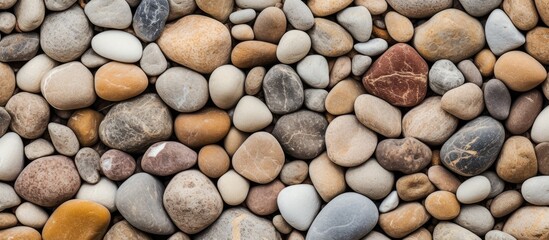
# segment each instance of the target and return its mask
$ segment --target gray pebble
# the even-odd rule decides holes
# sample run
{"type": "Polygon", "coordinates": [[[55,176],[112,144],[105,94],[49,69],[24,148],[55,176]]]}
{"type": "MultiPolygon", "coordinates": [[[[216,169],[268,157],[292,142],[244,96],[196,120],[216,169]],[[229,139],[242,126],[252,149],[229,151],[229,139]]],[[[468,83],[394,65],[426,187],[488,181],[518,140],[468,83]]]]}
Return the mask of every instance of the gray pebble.
{"type": "MultiPolygon", "coordinates": [[[[169,10],[168,21],[174,20],[190,14],[194,12],[197,6],[195,0],[168,0],[169,4],[169,10]]],[[[134,5],[130,4],[130,6],[134,7],[138,4],[140,0],[131,0],[132,1],[138,2],[134,5]]],[[[126,1],[130,1],[130,0],[126,0],[126,1]]]]}
{"type": "Polygon", "coordinates": [[[505,120],[508,116],[510,112],[511,102],[511,96],[509,91],[503,82],[497,79],[491,79],[483,85],[484,97],[486,109],[487,109],[491,116],[498,120],[505,120]]]}
{"type": "Polygon", "coordinates": [[[14,14],[10,12],[0,12],[0,32],[7,34],[11,33],[14,28],[16,23],[16,19],[14,14]]]}
{"type": "Polygon", "coordinates": [[[238,207],[240,208],[232,208],[225,210],[217,220],[208,228],[199,234],[195,236],[196,240],[227,239],[234,239],[234,236],[238,236],[241,240],[266,239],[271,239],[276,240],[281,238],[279,234],[275,229],[271,222],[265,219],[256,216],[245,208],[238,207]],[[233,227],[235,222],[238,222],[238,227],[233,227]]]}
{"type": "Polygon", "coordinates": [[[73,5],[77,0],[44,0],[46,8],[49,10],[54,11],[62,11],[67,9],[73,5]]]}
{"type": "Polygon", "coordinates": [[[26,157],[30,160],[32,160],[43,157],[53,154],[55,150],[52,144],[48,141],[44,139],[40,138],[39,138],[30,143],[25,146],[24,151],[26,157]]]}
{"type": "Polygon", "coordinates": [[[36,33],[16,33],[3,37],[0,41],[0,61],[3,62],[26,61],[30,60],[37,54],[39,47],[39,35],[36,33]]]}
{"type": "Polygon", "coordinates": [[[329,83],[329,67],[328,62],[324,56],[318,55],[310,55],[301,60],[297,65],[297,72],[301,78],[304,82],[312,87],[317,88],[326,88],[329,83]]]}
{"type": "Polygon", "coordinates": [[[4,107],[0,107],[0,137],[2,137],[7,131],[11,122],[11,117],[4,107]]]}
{"type": "Polygon", "coordinates": [[[485,234],[485,240],[516,240],[516,238],[509,234],[499,230],[492,230],[485,234]]]}
{"type": "Polygon", "coordinates": [[[79,150],[75,157],[75,164],[81,178],[86,182],[92,184],[99,182],[100,178],[99,172],[100,168],[100,156],[98,152],[91,148],[86,147],[79,150]]]}
{"type": "Polygon", "coordinates": [[[376,56],[381,54],[387,50],[388,46],[388,42],[381,38],[375,38],[368,41],[369,42],[359,43],[355,44],[354,47],[355,50],[360,53],[367,56],[376,56]]]}
{"type": "Polygon", "coordinates": [[[229,19],[232,23],[237,24],[243,24],[251,21],[255,19],[256,15],[256,14],[255,10],[251,9],[242,9],[244,10],[239,10],[234,12],[229,15],[229,19]]]}
{"type": "Polygon", "coordinates": [[[3,194],[0,194],[0,212],[5,210],[6,209],[11,208],[17,206],[21,203],[21,200],[17,194],[12,186],[2,182],[0,182],[0,192],[3,194]]]}
{"type": "Polygon", "coordinates": [[[485,25],[486,41],[491,51],[497,56],[501,55],[504,53],[519,47],[523,45],[526,41],[524,36],[513,24],[513,23],[503,10],[499,9],[495,9],[489,16],[487,20],[485,25]]]}
{"type": "Polygon", "coordinates": [[[169,69],[161,75],[159,76],[155,85],[158,94],[167,105],[179,112],[193,112],[198,110],[205,106],[209,98],[208,87],[208,83],[202,75],[189,69],[181,67],[174,67],[169,69]]]}
{"type": "Polygon", "coordinates": [[[82,55],[81,60],[82,64],[89,68],[97,68],[111,61],[99,55],[91,48],[90,48],[82,55]]]}
{"type": "Polygon", "coordinates": [[[0,9],[8,9],[12,7],[17,1],[18,0],[0,0],[0,9]]]}
{"type": "Polygon", "coordinates": [[[458,68],[464,76],[465,80],[469,82],[473,83],[482,88],[483,80],[482,76],[479,70],[474,63],[470,60],[464,60],[460,62],[459,62],[457,66],[458,68]]]}
{"type": "Polygon", "coordinates": [[[352,74],[356,76],[362,76],[368,69],[371,65],[372,63],[372,59],[368,56],[358,54],[352,57],[352,74]]]}
{"type": "Polygon", "coordinates": [[[167,68],[168,64],[166,59],[159,47],[156,43],[150,43],[144,48],[141,60],[140,61],[140,65],[143,71],[149,76],[157,76],[163,73],[167,68]]]}
{"type": "Polygon", "coordinates": [[[305,98],[304,103],[306,108],[310,110],[322,113],[325,112],[325,100],[329,92],[323,89],[305,89],[304,94],[305,92],[305,98]]]}
{"type": "Polygon", "coordinates": [[[123,29],[127,28],[131,25],[132,21],[132,13],[129,4],[124,0],[94,0],[87,3],[84,9],[85,13],[90,21],[95,25],[101,27],[117,29],[123,29]]]}
{"type": "Polygon", "coordinates": [[[478,205],[466,205],[462,207],[460,213],[454,221],[461,226],[476,234],[480,236],[484,235],[493,228],[495,222],[493,217],[488,209],[482,206],[478,205]]]}
{"type": "Polygon", "coordinates": [[[78,151],[80,147],[78,140],[74,132],[68,127],[64,125],[52,122],[48,124],[48,131],[53,144],[57,152],[66,156],[74,156],[78,151]]]}
{"type": "Polygon", "coordinates": [[[150,42],[154,41],[159,37],[163,30],[168,17],[169,11],[169,5],[168,0],[142,0],[136,10],[134,14],[133,21],[133,29],[137,37],[146,42],[150,42]]]}
{"type": "Polygon", "coordinates": [[[289,22],[294,28],[305,31],[313,27],[314,23],[314,17],[311,11],[307,5],[303,1],[299,0],[286,0],[284,3],[283,10],[289,22]]]}
{"type": "Polygon", "coordinates": [[[302,106],[304,99],[303,85],[299,76],[289,65],[279,64],[274,66],[267,72],[263,81],[263,89],[267,106],[274,114],[285,114],[296,111],[302,106]]]}
{"type": "Polygon", "coordinates": [[[455,65],[449,60],[443,59],[435,62],[429,71],[429,87],[436,93],[440,95],[444,95],[448,91],[460,86],[466,81],[463,75],[455,65]]]}
{"type": "Polygon", "coordinates": [[[272,133],[274,137],[278,140],[284,151],[288,154],[298,159],[313,159],[322,153],[325,148],[325,133],[328,123],[323,115],[310,111],[303,110],[282,116],[276,123],[272,133]]]}
{"type": "Polygon", "coordinates": [[[371,35],[372,29],[372,18],[367,8],[363,6],[355,6],[346,8],[337,14],[337,19],[338,23],[342,25],[353,37],[355,39],[360,42],[365,42],[369,40],[371,35]]]}
{"type": "Polygon", "coordinates": [[[439,222],[436,226],[433,232],[433,239],[456,240],[481,240],[481,238],[476,235],[472,232],[456,224],[449,222],[439,222]]]}
{"type": "Polygon", "coordinates": [[[481,174],[486,177],[490,181],[491,189],[489,194],[487,198],[491,198],[495,197],[500,194],[504,189],[505,187],[505,183],[495,172],[491,171],[487,171],[481,174]]]}
{"type": "Polygon", "coordinates": [[[467,13],[468,13],[473,16],[478,17],[479,17],[483,16],[487,14],[495,8],[496,8],[501,4],[502,0],[485,0],[481,1],[475,0],[459,0],[459,1],[467,13]]]}

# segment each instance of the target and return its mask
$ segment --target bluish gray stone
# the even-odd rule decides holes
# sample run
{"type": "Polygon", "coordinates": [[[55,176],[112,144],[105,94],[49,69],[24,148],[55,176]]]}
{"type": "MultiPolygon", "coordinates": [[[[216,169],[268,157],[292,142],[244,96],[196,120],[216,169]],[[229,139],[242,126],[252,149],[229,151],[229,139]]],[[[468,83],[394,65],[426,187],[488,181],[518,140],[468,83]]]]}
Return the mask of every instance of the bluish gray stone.
{"type": "Polygon", "coordinates": [[[463,75],[457,67],[449,60],[443,59],[435,62],[429,71],[429,87],[436,93],[440,95],[444,95],[447,91],[460,86],[466,81],[463,75]]]}
{"type": "Polygon", "coordinates": [[[306,240],[331,240],[336,239],[359,240],[371,231],[375,226],[379,217],[378,211],[376,205],[368,198],[360,194],[352,192],[348,192],[340,195],[332,200],[322,209],[313,222],[306,236],[306,240]]]}
{"type": "Polygon", "coordinates": [[[26,61],[32,59],[36,54],[39,48],[39,38],[38,34],[34,33],[16,33],[14,34],[8,35],[2,38],[0,42],[0,62],[26,61]]]}
{"type": "Polygon", "coordinates": [[[169,12],[169,5],[168,0],[142,0],[136,10],[134,14],[133,21],[133,28],[137,36],[142,40],[146,42],[151,42],[156,40],[160,35],[163,29],[168,18],[169,12]]]}
{"type": "Polygon", "coordinates": [[[511,97],[509,91],[503,82],[497,79],[492,79],[485,83],[483,87],[485,105],[490,115],[494,118],[498,120],[502,120],[506,119],[509,115],[511,106],[511,97]]]}
{"type": "Polygon", "coordinates": [[[313,159],[322,153],[325,148],[325,133],[328,123],[324,116],[318,113],[306,110],[296,112],[282,116],[276,123],[272,133],[275,138],[279,141],[285,153],[286,153],[297,159],[313,159]]]}
{"type": "Polygon", "coordinates": [[[524,36],[514,25],[510,18],[506,14],[503,10],[499,9],[495,9],[489,16],[486,22],[485,29],[486,41],[490,49],[496,56],[500,56],[504,53],[517,48],[523,45],[526,40],[524,36]]]}
{"type": "Polygon", "coordinates": [[[304,94],[303,85],[299,76],[289,65],[279,64],[272,67],[266,74],[263,81],[263,89],[267,106],[272,113],[279,114],[286,114],[298,110],[302,105],[304,101],[304,94]]]}
{"type": "Polygon", "coordinates": [[[21,204],[21,200],[17,194],[12,186],[2,182],[0,182],[0,192],[2,193],[0,196],[0,211],[4,211],[6,209],[11,208],[17,206],[21,204]]]}
{"type": "Polygon", "coordinates": [[[163,207],[162,198],[164,192],[164,188],[163,184],[152,176],[146,173],[137,173],[125,181],[117,190],[115,203],[118,210],[125,219],[133,226],[143,231],[155,234],[164,235],[172,234],[176,229],[165,211],[163,207]]]}
{"type": "Polygon", "coordinates": [[[460,175],[465,176],[472,176],[480,174],[490,167],[496,160],[503,145],[505,138],[505,131],[501,123],[490,117],[482,116],[473,120],[465,125],[449,139],[445,142],[441,149],[440,154],[442,162],[447,168],[460,175]]]}
{"type": "Polygon", "coordinates": [[[487,14],[495,8],[496,8],[501,4],[502,0],[481,0],[483,1],[475,0],[459,0],[459,1],[465,10],[466,11],[471,15],[476,17],[480,17],[485,15],[487,14]]]}
{"type": "Polygon", "coordinates": [[[275,229],[271,222],[265,219],[256,216],[244,208],[232,208],[224,211],[218,219],[208,228],[193,238],[196,240],[225,239],[233,239],[233,236],[239,236],[241,240],[255,240],[259,239],[280,240],[281,238],[279,234],[275,229]]]}

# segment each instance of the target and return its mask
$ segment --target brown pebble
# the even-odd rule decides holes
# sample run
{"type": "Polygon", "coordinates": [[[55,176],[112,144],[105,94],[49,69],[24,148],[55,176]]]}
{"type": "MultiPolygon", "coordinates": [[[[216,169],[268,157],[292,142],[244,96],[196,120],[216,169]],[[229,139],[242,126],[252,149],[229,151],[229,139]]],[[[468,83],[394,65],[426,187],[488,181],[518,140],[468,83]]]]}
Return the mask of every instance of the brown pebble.
{"type": "Polygon", "coordinates": [[[520,136],[513,136],[506,140],[500,153],[500,155],[497,161],[496,166],[497,175],[505,181],[513,183],[520,183],[531,177],[536,176],[538,169],[537,160],[533,144],[528,138],[520,136]]]}
{"type": "Polygon", "coordinates": [[[428,169],[428,177],[431,182],[440,190],[448,191],[453,193],[457,193],[456,192],[458,188],[461,183],[454,175],[445,168],[443,166],[437,165],[438,166],[433,166],[428,169]]]}
{"type": "Polygon", "coordinates": [[[280,214],[275,216],[274,215],[272,222],[274,226],[277,230],[278,231],[283,234],[289,234],[293,229],[284,219],[280,214]]]}
{"type": "Polygon", "coordinates": [[[99,126],[104,117],[104,115],[92,109],[82,109],[74,112],[69,119],[67,125],[75,134],[80,144],[84,147],[92,146],[98,142],[99,138],[98,132],[99,126]]]}
{"type": "Polygon", "coordinates": [[[384,214],[380,214],[378,223],[381,228],[385,231],[385,233],[394,238],[401,238],[413,232],[419,228],[429,220],[430,216],[425,209],[422,204],[415,202],[410,203],[406,203],[402,204],[392,211],[384,214]]]}
{"type": "Polygon", "coordinates": [[[545,175],[549,175],[549,142],[544,142],[539,144],[538,144],[535,148],[538,164],[538,169],[540,173],[545,175]]]}
{"type": "Polygon", "coordinates": [[[226,152],[223,148],[218,145],[206,145],[199,150],[198,157],[198,166],[201,172],[207,176],[211,178],[218,178],[229,170],[230,163],[230,159],[226,152]]]}
{"type": "Polygon", "coordinates": [[[278,180],[276,180],[266,185],[259,185],[251,188],[246,199],[246,205],[249,209],[249,210],[258,215],[268,215],[273,213],[278,210],[277,200],[278,194],[286,186],[278,180]]]}
{"type": "Polygon", "coordinates": [[[535,89],[528,92],[521,94],[513,103],[511,107],[509,115],[505,123],[506,128],[510,133],[515,135],[519,135],[529,130],[532,126],[538,114],[541,112],[544,100],[542,95],[540,91],[535,89]]]}
{"type": "Polygon", "coordinates": [[[16,225],[17,225],[18,221],[15,215],[11,213],[0,213],[0,230],[12,227],[16,225]]]}
{"type": "Polygon", "coordinates": [[[295,160],[285,164],[282,169],[280,174],[280,178],[283,183],[287,185],[293,185],[302,183],[308,176],[308,166],[306,162],[304,161],[299,160],[295,160]]]}
{"type": "Polygon", "coordinates": [[[521,193],[515,190],[509,190],[504,192],[503,192],[496,196],[492,201],[490,205],[490,211],[493,216],[497,218],[503,217],[511,213],[520,207],[524,201],[522,197],[521,193]]]}
{"type": "Polygon", "coordinates": [[[115,181],[122,181],[126,179],[131,176],[134,172],[136,168],[136,162],[132,156],[122,151],[115,149],[110,149],[101,156],[100,165],[101,172],[109,179],[115,181]]]}
{"type": "Polygon", "coordinates": [[[396,185],[396,189],[399,196],[402,200],[407,201],[412,201],[420,199],[425,197],[431,193],[435,191],[435,187],[433,185],[429,180],[428,176],[423,173],[416,173],[414,174],[406,175],[397,180],[396,185]]]}
{"type": "Polygon", "coordinates": [[[273,64],[277,61],[276,53],[277,45],[271,43],[260,41],[253,40],[241,42],[234,47],[231,54],[231,61],[236,67],[241,68],[252,68],[257,66],[261,66],[273,64]]]}
{"type": "Polygon", "coordinates": [[[455,194],[447,191],[437,191],[432,193],[426,198],[425,203],[425,207],[428,212],[435,218],[439,220],[449,220],[453,219],[459,215],[460,211],[460,205],[457,199],[455,194]]]}
{"type": "Polygon", "coordinates": [[[181,114],[175,119],[174,128],[175,134],[178,140],[187,146],[193,148],[200,147],[220,141],[226,136],[229,131],[231,125],[231,121],[228,114],[223,110],[216,108],[206,108],[197,112],[185,114],[186,113],[181,114]]]}
{"type": "Polygon", "coordinates": [[[253,28],[255,35],[257,40],[269,42],[277,44],[284,34],[286,30],[287,21],[284,12],[280,8],[274,7],[268,7],[261,11],[258,15],[255,21],[253,28]]]}
{"type": "Polygon", "coordinates": [[[489,77],[493,75],[494,68],[496,60],[496,58],[494,54],[488,49],[483,49],[476,55],[474,60],[475,64],[478,68],[481,73],[481,75],[485,77],[489,77]]]}

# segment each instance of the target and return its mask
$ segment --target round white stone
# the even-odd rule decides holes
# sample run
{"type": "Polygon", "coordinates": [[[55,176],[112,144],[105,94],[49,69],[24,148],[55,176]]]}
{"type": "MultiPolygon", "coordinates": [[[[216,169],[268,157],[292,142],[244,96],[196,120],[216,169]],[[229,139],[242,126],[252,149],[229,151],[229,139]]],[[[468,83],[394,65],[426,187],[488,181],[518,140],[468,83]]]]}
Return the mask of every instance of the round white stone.
{"type": "Polygon", "coordinates": [[[358,52],[364,55],[369,56],[376,56],[381,54],[387,50],[388,46],[388,42],[381,38],[376,38],[363,43],[358,43],[354,45],[354,49],[358,52]]]}
{"type": "Polygon", "coordinates": [[[528,202],[535,205],[540,205],[545,206],[549,205],[549,194],[547,194],[549,191],[549,176],[537,176],[528,179],[524,181],[521,187],[521,192],[524,199],[528,202]]]}
{"type": "Polygon", "coordinates": [[[13,132],[9,132],[0,138],[0,181],[14,181],[22,170],[24,165],[24,149],[22,140],[19,135],[13,132]]]}
{"type": "Polygon", "coordinates": [[[329,84],[329,66],[326,58],[320,55],[310,55],[301,60],[297,65],[297,72],[298,74],[304,82],[312,87],[317,88],[326,88],[329,84]]]}
{"type": "Polygon", "coordinates": [[[47,221],[49,217],[48,213],[40,207],[30,202],[26,202],[17,207],[15,214],[19,222],[24,225],[34,228],[39,229],[43,227],[47,221]]]}
{"type": "Polygon", "coordinates": [[[276,55],[279,61],[286,64],[291,64],[295,63],[299,61],[305,57],[309,51],[311,47],[311,42],[310,38],[308,34],[302,31],[298,30],[292,30],[285,33],[282,37],[279,43],[276,51],[276,55]]]}
{"type": "Polygon", "coordinates": [[[260,130],[268,126],[272,122],[273,118],[272,114],[264,102],[255,97],[247,95],[241,98],[236,107],[234,111],[233,118],[233,123],[235,127],[239,130],[246,132],[255,132],[260,130]]]}
{"type": "Polygon", "coordinates": [[[87,183],[83,183],[80,188],[76,196],[76,199],[81,199],[93,201],[100,204],[104,206],[112,212],[116,211],[117,209],[115,204],[115,200],[116,192],[118,188],[116,184],[107,178],[103,177],[96,184],[92,185],[87,183]]]}
{"type": "Polygon", "coordinates": [[[117,61],[121,62],[132,63],[139,61],[142,55],[143,49],[142,45],[138,38],[131,34],[123,31],[117,30],[109,30],[100,33],[94,36],[91,42],[92,49],[99,55],[106,58],[117,61]]]}
{"type": "Polygon", "coordinates": [[[532,127],[531,133],[531,137],[533,141],[538,143],[543,142],[549,142],[549,106],[544,108],[536,118],[532,127]]]}
{"type": "Polygon", "coordinates": [[[299,184],[286,187],[279,194],[277,198],[277,204],[282,216],[286,222],[296,229],[302,231],[306,231],[310,226],[317,214],[320,208],[321,200],[314,187],[308,184],[299,184]]]}
{"type": "Polygon", "coordinates": [[[40,84],[43,76],[49,71],[59,64],[45,54],[40,54],[29,61],[18,71],[16,76],[17,82],[17,86],[22,90],[27,92],[38,93],[40,92],[40,84]]]}
{"type": "Polygon", "coordinates": [[[463,182],[458,188],[456,194],[458,201],[465,204],[471,204],[479,202],[485,199],[490,193],[491,188],[490,181],[485,177],[480,175],[478,176],[472,177],[463,182]]]}
{"type": "Polygon", "coordinates": [[[229,15],[229,19],[232,23],[237,24],[241,24],[249,22],[256,18],[256,14],[255,10],[251,9],[242,9],[244,10],[239,10],[234,12],[229,15]]]}
{"type": "Polygon", "coordinates": [[[223,109],[228,109],[234,107],[236,103],[240,100],[244,93],[244,82],[246,77],[244,73],[239,69],[232,65],[224,65],[215,69],[210,76],[209,81],[209,89],[210,97],[216,106],[223,109]]]}
{"type": "Polygon", "coordinates": [[[397,207],[399,203],[399,199],[397,191],[392,191],[381,203],[379,206],[379,210],[381,213],[385,213],[391,211],[397,207]]]}
{"type": "Polygon", "coordinates": [[[233,170],[230,170],[224,174],[218,179],[217,186],[221,196],[225,203],[229,205],[235,206],[241,204],[246,198],[248,194],[249,188],[249,182],[233,170]]]}

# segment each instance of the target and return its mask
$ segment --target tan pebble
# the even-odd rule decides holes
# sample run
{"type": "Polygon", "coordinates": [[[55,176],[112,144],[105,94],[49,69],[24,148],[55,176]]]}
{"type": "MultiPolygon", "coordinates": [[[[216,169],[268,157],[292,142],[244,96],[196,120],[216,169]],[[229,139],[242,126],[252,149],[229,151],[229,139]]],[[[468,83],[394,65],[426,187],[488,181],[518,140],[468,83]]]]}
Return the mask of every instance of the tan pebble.
{"type": "Polygon", "coordinates": [[[547,72],[542,64],[541,64],[531,56],[526,53],[519,51],[512,51],[504,54],[498,59],[494,67],[494,71],[495,77],[505,83],[506,86],[511,90],[522,92],[532,89],[542,83],[547,78],[547,72]]]}
{"type": "Polygon", "coordinates": [[[351,79],[347,79],[338,83],[335,87],[331,89],[326,98],[325,103],[325,107],[328,112],[333,115],[340,115],[347,114],[353,112],[355,99],[359,96],[366,93],[364,88],[361,83],[355,80],[351,79]]]}
{"type": "Polygon", "coordinates": [[[239,130],[234,127],[231,127],[231,128],[226,136],[224,140],[224,146],[225,150],[229,156],[233,156],[234,154],[237,150],[239,148],[249,135],[239,130]]]}
{"type": "Polygon", "coordinates": [[[257,40],[268,42],[272,43],[277,44],[286,31],[286,27],[287,23],[286,18],[284,12],[280,8],[274,7],[268,7],[261,11],[258,15],[256,19],[253,27],[253,31],[257,40]]]}
{"type": "Polygon", "coordinates": [[[372,34],[374,37],[381,38],[386,41],[387,41],[390,46],[396,42],[394,39],[393,40],[389,33],[385,28],[381,28],[377,26],[374,25],[372,29],[372,34]]]}
{"type": "Polygon", "coordinates": [[[503,217],[513,212],[517,209],[523,204],[524,200],[520,192],[513,190],[509,190],[504,192],[503,192],[496,196],[491,202],[490,207],[490,211],[493,216],[497,218],[503,217]]]}
{"type": "Polygon", "coordinates": [[[390,11],[385,16],[385,22],[387,30],[392,38],[398,42],[407,42],[411,40],[414,34],[414,28],[412,23],[409,19],[402,15],[394,11],[390,11]]]}
{"type": "Polygon", "coordinates": [[[42,240],[40,233],[36,230],[32,228],[24,226],[16,226],[18,227],[14,227],[3,230],[0,230],[0,239],[12,240],[42,240]]]}
{"type": "MultiPolygon", "coordinates": [[[[549,63],[549,44],[547,44],[549,41],[549,28],[545,27],[536,27],[527,33],[526,38],[526,43],[525,47],[527,52],[533,57],[542,63],[548,65],[549,63]]],[[[549,0],[548,3],[548,9],[549,7],[549,0]]]]}
{"type": "Polygon", "coordinates": [[[315,188],[324,201],[328,202],[335,197],[345,191],[346,185],[343,168],[337,165],[331,161],[328,157],[326,153],[324,153],[312,160],[309,166],[309,174],[312,182],[315,188]]]}
{"type": "Polygon", "coordinates": [[[352,50],[353,46],[353,39],[351,35],[342,27],[338,23],[322,18],[315,18],[315,25],[311,29],[307,31],[311,39],[312,47],[316,52],[326,57],[338,57],[348,53],[352,50]]]}
{"type": "Polygon", "coordinates": [[[236,171],[248,180],[262,184],[268,183],[272,181],[279,175],[285,160],[285,155],[279,143],[275,137],[269,133],[265,132],[257,132],[249,136],[235,153],[232,159],[232,165],[235,171],[236,171]]]}
{"type": "Polygon", "coordinates": [[[15,215],[11,213],[0,213],[0,230],[3,229],[9,228],[14,226],[18,223],[17,219],[15,215]]]}
{"type": "Polygon", "coordinates": [[[493,75],[494,67],[496,62],[496,58],[494,54],[488,49],[484,49],[481,51],[475,56],[474,61],[475,65],[477,66],[483,77],[489,77],[493,75]]]}
{"type": "Polygon", "coordinates": [[[456,192],[458,188],[461,183],[452,173],[442,166],[438,165],[439,166],[433,166],[428,169],[428,177],[431,182],[440,190],[448,191],[453,193],[457,193],[456,192]]]}
{"type": "Polygon", "coordinates": [[[450,90],[446,92],[443,96],[441,100],[441,106],[444,110],[458,118],[465,120],[470,120],[480,115],[484,109],[484,103],[483,92],[480,87],[473,83],[465,83],[465,84],[450,90]]]}
{"type": "Polygon", "coordinates": [[[175,134],[178,140],[187,146],[192,148],[199,147],[209,144],[215,143],[223,139],[229,131],[231,124],[229,116],[225,111],[215,108],[206,108],[197,112],[188,114],[181,114],[175,119],[174,128],[175,134]]]}
{"type": "Polygon", "coordinates": [[[327,16],[335,13],[338,12],[343,9],[349,5],[354,1],[352,0],[311,0],[307,2],[308,7],[311,9],[312,13],[316,16],[327,16]]]}
{"type": "Polygon", "coordinates": [[[536,26],[539,18],[538,17],[537,11],[533,0],[504,0],[502,6],[503,9],[507,14],[515,26],[519,29],[524,31],[528,31],[536,26]]]}
{"type": "Polygon", "coordinates": [[[284,184],[289,185],[293,185],[302,183],[308,176],[308,166],[306,162],[301,160],[295,160],[285,164],[282,169],[280,175],[280,179],[284,184]]]}
{"type": "Polygon", "coordinates": [[[293,229],[284,219],[280,214],[273,217],[272,222],[277,231],[278,231],[283,234],[289,234],[293,229]]]}
{"type": "Polygon", "coordinates": [[[75,111],[69,119],[67,125],[75,134],[80,144],[85,147],[91,146],[95,144],[99,139],[98,132],[99,126],[104,117],[104,115],[92,109],[84,109],[75,111]]]}
{"type": "Polygon", "coordinates": [[[407,201],[411,201],[420,199],[425,197],[431,193],[435,191],[435,187],[433,185],[429,180],[428,176],[423,173],[416,173],[414,174],[406,175],[397,180],[396,185],[396,189],[399,196],[402,200],[407,201]]]}
{"type": "Polygon", "coordinates": [[[546,230],[549,229],[549,207],[543,206],[526,206],[517,210],[506,222],[503,228],[503,231],[512,235],[518,239],[549,239],[549,231],[546,230]]]}
{"type": "Polygon", "coordinates": [[[211,145],[207,145],[201,148],[198,154],[198,166],[201,172],[207,176],[211,178],[218,178],[229,170],[230,164],[230,159],[226,152],[223,148],[218,145],[213,144],[211,145]]]}
{"type": "Polygon", "coordinates": [[[258,66],[274,64],[277,61],[276,52],[277,45],[271,43],[260,41],[252,40],[248,41],[241,42],[234,47],[231,54],[231,61],[236,67],[241,68],[250,68],[258,66]]]}
{"type": "Polygon", "coordinates": [[[421,228],[402,239],[405,240],[432,240],[432,235],[430,231],[425,228],[421,228]]]}
{"type": "Polygon", "coordinates": [[[8,101],[12,96],[14,92],[16,84],[16,80],[15,75],[12,69],[8,64],[2,63],[0,61],[0,86],[2,86],[2,88],[0,88],[0,106],[5,106],[8,101]]]}
{"type": "Polygon", "coordinates": [[[531,177],[535,176],[538,171],[537,160],[533,144],[531,142],[528,138],[520,136],[513,136],[506,140],[500,153],[500,155],[497,161],[496,166],[497,175],[502,179],[508,182],[515,183],[520,183],[531,177]]]}
{"type": "Polygon", "coordinates": [[[347,56],[342,56],[338,58],[333,63],[333,64],[330,69],[330,75],[329,87],[331,88],[333,87],[342,80],[348,77],[350,74],[352,70],[352,59],[347,56]]]}
{"type": "Polygon", "coordinates": [[[236,39],[240,41],[253,40],[254,38],[254,34],[253,30],[249,25],[245,24],[238,24],[240,25],[236,25],[231,28],[231,35],[236,39]]]}
{"type": "MultiPolygon", "coordinates": [[[[234,1],[232,0],[211,1],[209,0],[195,0],[196,4],[201,10],[210,15],[216,19],[221,22],[225,22],[226,21],[233,10],[234,5],[234,1]]],[[[178,2],[185,2],[183,1],[175,1],[178,2]]]]}
{"type": "Polygon", "coordinates": [[[379,15],[383,13],[387,10],[388,6],[386,1],[384,0],[356,0],[354,1],[356,5],[360,5],[366,7],[372,15],[379,15]]]}
{"type": "Polygon", "coordinates": [[[130,224],[126,221],[124,220],[119,222],[118,222],[111,227],[105,235],[103,239],[104,240],[117,240],[122,239],[143,240],[150,240],[151,238],[146,234],[135,228],[130,224]]]}
{"type": "Polygon", "coordinates": [[[406,203],[402,204],[394,210],[388,213],[380,214],[378,223],[385,233],[394,238],[401,238],[413,232],[419,228],[429,220],[430,216],[427,212],[425,208],[421,204],[416,202],[406,203]]]}
{"type": "Polygon", "coordinates": [[[549,1],[545,0],[535,0],[535,4],[538,12],[542,21],[544,22],[546,26],[549,26],[549,1]]]}
{"type": "Polygon", "coordinates": [[[294,230],[295,231],[292,231],[288,237],[288,240],[305,240],[304,236],[303,235],[303,234],[298,231],[294,230]]]}
{"type": "Polygon", "coordinates": [[[437,191],[432,193],[426,198],[425,203],[425,207],[428,212],[435,218],[439,220],[449,220],[453,219],[459,215],[460,211],[460,205],[456,198],[455,194],[447,191],[437,191]]]}
{"type": "Polygon", "coordinates": [[[262,85],[263,79],[266,73],[266,69],[262,66],[258,66],[251,69],[248,73],[245,80],[245,90],[246,94],[251,95],[255,95],[259,93],[262,89],[262,85]]]}
{"type": "Polygon", "coordinates": [[[442,165],[440,155],[440,150],[433,150],[432,152],[432,156],[431,163],[433,166],[438,165],[442,165]]]}

